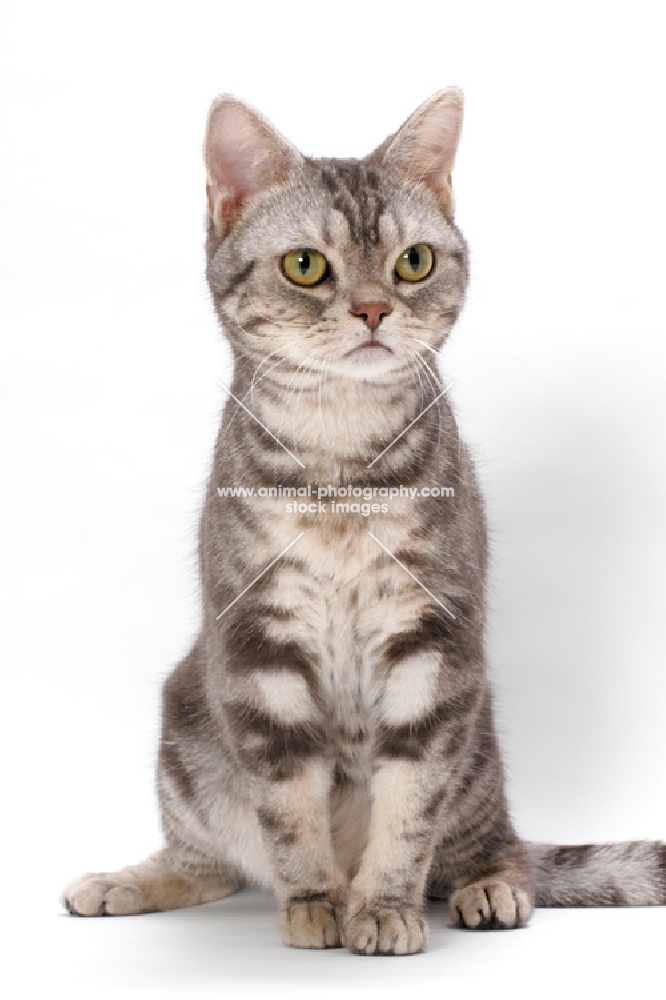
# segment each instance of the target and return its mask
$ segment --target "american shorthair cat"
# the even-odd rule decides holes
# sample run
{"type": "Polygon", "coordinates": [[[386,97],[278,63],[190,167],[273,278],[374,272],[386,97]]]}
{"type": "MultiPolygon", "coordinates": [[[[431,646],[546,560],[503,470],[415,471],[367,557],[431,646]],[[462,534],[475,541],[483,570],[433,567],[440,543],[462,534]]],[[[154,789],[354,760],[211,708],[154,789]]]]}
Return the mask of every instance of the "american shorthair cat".
{"type": "Polygon", "coordinates": [[[450,88],[431,98],[365,160],[306,158],[253,109],[234,97],[218,98],[210,111],[205,148],[208,183],[207,277],[217,313],[233,350],[235,370],[218,438],[199,534],[204,620],[194,647],[165,682],[157,779],[165,842],[163,849],[133,868],[81,877],[66,888],[62,903],[74,915],[135,914],[216,901],[249,885],[272,887],[279,903],[279,931],[285,944],[303,948],[345,947],[358,954],[410,954],[427,947],[426,897],[448,898],[454,924],[473,930],[525,926],[535,906],[666,904],[666,848],[658,841],[560,847],[522,842],[508,813],[484,654],[486,528],[474,467],[457,429],[435,361],[463,305],[468,276],[467,245],[455,224],[451,174],[461,129],[462,95],[450,88]]]}

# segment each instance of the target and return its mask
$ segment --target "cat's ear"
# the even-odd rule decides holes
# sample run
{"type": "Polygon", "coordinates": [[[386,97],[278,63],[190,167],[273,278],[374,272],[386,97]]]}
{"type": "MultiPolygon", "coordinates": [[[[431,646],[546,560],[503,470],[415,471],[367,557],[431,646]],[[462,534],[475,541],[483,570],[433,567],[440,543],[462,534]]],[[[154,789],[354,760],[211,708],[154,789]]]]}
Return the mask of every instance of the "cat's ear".
{"type": "Polygon", "coordinates": [[[410,179],[423,182],[431,188],[437,197],[441,208],[450,219],[453,215],[453,196],[451,184],[451,175],[461,131],[463,115],[463,95],[460,89],[452,87],[435,94],[417,109],[395,134],[387,139],[372,156],[381,158],[387,165],[393,165],[404,172],[410,179]]]}
{"type": "Polygon", "coordinates": [[[261,115],[242,101],[230,95],[223,95],[213,103],[208,117],[204,153],[207,175],[207,191],[210,214],[216,226],[227,229],[233,226],[246,202],[261,191],[282,181],[293,171],[298,169],[303,161],[301,154],[261,115]]]}

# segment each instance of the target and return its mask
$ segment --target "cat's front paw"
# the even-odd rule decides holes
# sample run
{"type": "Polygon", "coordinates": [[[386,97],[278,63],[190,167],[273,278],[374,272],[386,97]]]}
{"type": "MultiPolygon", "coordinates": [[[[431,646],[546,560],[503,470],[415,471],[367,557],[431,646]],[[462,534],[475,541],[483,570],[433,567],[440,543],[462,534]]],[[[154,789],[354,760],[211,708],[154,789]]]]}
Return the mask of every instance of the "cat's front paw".
{"type": "Polygon", "coordinates": [[[66,887],[60,898],[61,905],[72,914],[83,916],[124,915],[144,913],[153,909],[136,882],[128,877],[123,878],[123,872],[112,874],[88,874],[80,877],[66,887]]]}
{"type": "Polygon", "coordinates": [[[507,929],[523,927],[529,921],[533,908],[530,898],[524,890],[513,888],[505,882],[497,879],[488,879],[476,882],[453,893],[450,900],[450,911],[455,925],[469,929],[507,929]]]}
{"type": "Polygon", "coordinates": [[[307,901],[290,901],[280,909],[278,921],[279,932],[284,943],[292,947],[316,949],[339,947],[341,943],[339,928],[339,909],[329,900],[309,900],[307,901]]]}
{"type": "Polygon", "coordinates": [[[348,918],[344,925],[342,935],[343,944],[351,951],[357,954],[407,955],[421,952],[427,947],[429,936],[428,923],[419,911],[409,906],[391,906],[379,904],[367,904],[348,918]]]}

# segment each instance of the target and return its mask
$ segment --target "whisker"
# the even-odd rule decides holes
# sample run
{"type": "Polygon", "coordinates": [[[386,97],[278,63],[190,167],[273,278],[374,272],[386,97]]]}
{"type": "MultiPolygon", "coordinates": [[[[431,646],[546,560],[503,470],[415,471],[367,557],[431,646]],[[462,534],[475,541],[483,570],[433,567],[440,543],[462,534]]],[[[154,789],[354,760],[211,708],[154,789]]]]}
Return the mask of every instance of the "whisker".
{"type": "MultiPolygon", "coordinates": [[[[431,390],[437,395],[440,393],[443,387],[441,382],[436,377],[430,368],[418,352],[414,352],[417,360],[424,368],[424,373],[429,382],[431,390]]],[[[441,396],[437,400],[438,426],[437,449],[440,445],[442,429],[442,415],[440,407],[441,401],[441,396]]]]}
{"type": "MultiPolygon", "coordinates": [[[[495,412],[498,417],[498,410],[495,402],[487,391],[481,386],[469,378],[467,374],[461,374],[455,365],[447,357],[447,369],[456,379],[456,381],[467,387],[467,388],[479,406],[483,428],[483,446],[487,447],[490,435],[487,408],[480,400],[481,395],[495,412]]],[[[435,353],[439,359],[441,356],[441,352],[436,350],[430,345],[421,341],[417,341],[435,353]]],[[[449,401],[449,405],[453,414],[452,406],[449,401]]]]}
{"type": "Polygon", "coordinates": [[[416,352],[408,350],[408,360],[413,372],[416,376],[419,383],[421,395],[421,410],[425,405],[425,401],[423,379],[422,381],[421,373],[416,360],[416,352]]]}
{"type": "Polygon", "coordinates": [[[325,383],[328,370],[329,360],[333,351],[326,353],[324,360],[324,366],[322,372],[321,370],[318,386],[318,408],[322,437],[325,437],[326,430],[324,423],[322,400],[322,394],[325,383]]]}
{"type": "MultiPolygon", "coordinates": [[[[440,390],[443,388],[444,384],[439,373],[436,374],[421,355],[417,351],[417,356],[421,362],[430,373],[436,384],[440,390]]],[[[424,343],[415,339],[417,338],[413,338],[417,343],[421,343],[430,348],[430,346],[424,343]]],[[[433,348],[430,349],[439,357],[438,352],[433,348]]]]}
{"type": "MultiPolygon", "coordinates": [[[[279,365],[299,354],[301,347],[299,346],[296,350],[287,354],[274,364],[263,374],[256,380],[256,375],[264,361],[262,361],[255,371],[251,381],[250,387],[247,394],[251,395],[252,401],[254,401],[254,395],[253,397],[254,387],[257,385],[273,371],[279,365]]],[[[265,361],[267,361],[278,352],[275,351],[268,355],[265,361]]]]}
{"type": "MultiPolygon", "coordinates": [[[[306,361],[300,363],[289,381],[289,382],[284,391],[282,408],[280,416],[280,421],[276,432],[276,437],[280,439],[282,438],[282,428],[284,417],[285,418],[288,399],[291,393],[291,386],[303,367],[306,365],[307,358],[306,361]]],[[[295,455],[297,452],[295,443],[292,439],[295,455]]]]}
{"type": "MultiPolygon", "coordinates": [[[[305,387],[305,381],[303,380],[297,400],[292,412],[292,438],[295,444],[296,442],[296,430],[295,426],[296,418],[296,412],[300,404],[304,387],[305,387]]],[[[309,362],[317,356],[311,354],[306,360],[305,366],[308,372],[303,374],[306,375],[314,371],[309,362]]],[[[296,450],[297,457],[301,458],[299,453],[298,455],[298,450],[296,450]]]]}

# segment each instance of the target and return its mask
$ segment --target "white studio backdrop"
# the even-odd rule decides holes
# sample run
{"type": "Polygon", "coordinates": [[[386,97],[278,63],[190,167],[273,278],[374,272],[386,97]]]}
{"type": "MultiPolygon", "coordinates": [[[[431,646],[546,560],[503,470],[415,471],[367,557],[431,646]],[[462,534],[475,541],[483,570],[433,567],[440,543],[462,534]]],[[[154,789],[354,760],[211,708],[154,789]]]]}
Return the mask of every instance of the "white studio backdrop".
{"type": "Polygon", "coordinates": [[[488,503],[493,559],[488,643],[511,800],[521,833],[557,842],[666,837],[666,679],[666,404],[664,359],[666,242],[663,54],[656,4],[434,3],[236,4],[220,3],[4,3],[0,12],[0,215],[3,444],[3,544],[6,794],[12,821],[5,825],[16,903],[55,913],[60,885],[82,871],[117,867],[138,860],[160,844],[153,780],[161,680],[186,650],[198,624],[197,520],[229,364],[203,282],[204,180],[200,146],[211,98],[226,90],[250,101],[308,155],[360,156],[371,150],[432,92],[454,83],[464,88],[468,108],[454,180],[458,222],[471,246],[472,279],[466,308],[444,356],[462,431],[475,449],[488,503]]]}

